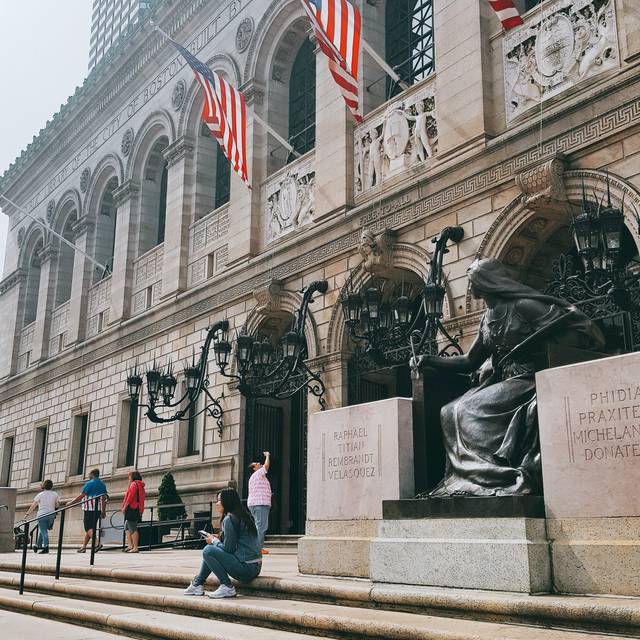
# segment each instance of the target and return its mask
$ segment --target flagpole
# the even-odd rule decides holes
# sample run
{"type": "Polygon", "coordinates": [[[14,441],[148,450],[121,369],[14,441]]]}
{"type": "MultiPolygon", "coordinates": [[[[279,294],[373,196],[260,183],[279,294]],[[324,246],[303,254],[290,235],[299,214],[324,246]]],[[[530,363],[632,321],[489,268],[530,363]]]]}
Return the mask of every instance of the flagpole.
{"type": "Polygon", "coordinates": [[[390,66],[362,37],[361,42],[363,48],[384,71],[396,82],[400,85],[403,90],[409,89],[409,87],[390,66]]]}
{"type": "Polygon", "coordinates": [[[254,111],[253,116],[254,120],[264,127],[268,133],[269,133],[282,145],[291,153],[297,157],[301,157],[301,154],[295,150],[293,146],[290,144],[281,136],[269,125],[260,117],[254,111]]]}
{"type": "Polygon", "coordinates": [[[107,271],[107,267],[98,262],[92,257],[77,247],[63,236],[50,227],[47,227],[42,219],[36,217],[31,214],[11,200],[2,194],[0,194],[0,197],[23,214],[37,223],[45,227],[47,231],[56,237],[69,247],[82,254],[87,259],[105,272],[107,271]]]}

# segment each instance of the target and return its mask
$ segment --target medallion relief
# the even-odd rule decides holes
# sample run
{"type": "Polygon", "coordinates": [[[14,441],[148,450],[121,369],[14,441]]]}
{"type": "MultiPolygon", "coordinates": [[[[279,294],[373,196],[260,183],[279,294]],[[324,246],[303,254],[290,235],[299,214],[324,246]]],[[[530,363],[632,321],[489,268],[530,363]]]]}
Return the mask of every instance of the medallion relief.
{"type": "Polygon", "coordinates": [[[557,0],[541,12],[535,12],[524,25],[505,36],[503,44],[506,112],[508,122],[539,103],[556,95],[579,82],[619,66],[618,41],[614,0],[557,0]]]}

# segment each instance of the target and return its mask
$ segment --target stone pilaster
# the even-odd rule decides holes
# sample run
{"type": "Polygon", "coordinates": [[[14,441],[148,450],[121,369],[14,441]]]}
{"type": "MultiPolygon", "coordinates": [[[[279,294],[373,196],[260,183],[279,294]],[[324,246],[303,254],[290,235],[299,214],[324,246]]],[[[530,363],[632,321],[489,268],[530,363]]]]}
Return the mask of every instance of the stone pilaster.
{"type": "Polygon", "coordinates": [[[117,323],[129,316],[132,281],[132,267],[135,254],[135,243],[138,233],[139,218],[138,214],[140,189],[139,184],[132,180],[127,180],[114,193],[117,209],[117,221],[115,235],[115,244],[111,293],[111,307],[109,317],[110,323],[117,323]]]}
{"type": "Polygon", "coordinates": [[[640,56],[640,6],[636,0],[617,0],[617,16],[621,54],[622,60],[626,62],[630,62],[636,59],[640,56]]]}
{"type": "Polygon", "coordinates": [[[490,94],[489,82],[490,60],[488,54],[488,34],[484,32],[493,24],[489,21],[491,10],[489,4],[475,0],[439,0],[434,9],[434,23],[436,63],[436,94],[441,116],[438,120],[438,150],[440,155],[453,151],[474,142],[482,142],[488,133],[486,124],[489,113],[488,102],[490,94]]]}
{"type": "Polygon", "coordinates": [[[264,93],[260,88],[252,85],[240,87],[245,93],[247,104],[247,158],[249,181],[256,187],[250,190],[232,168],[230,181],[228,265],[241,263],[256,255],[260,249],[260,239],[261,191],[259,186],[265,178],[264,171],[260,161],[267,153],[267,131],[253,119],[252,114],[256,109],[266,121],[266,115],[262,108],[264,93]]]}
{"type": "Polygon", "coordinates": [[[85,336],[87,300],[87,294],[91,281],[91,275],[94,271],[92,263],[83,256],[89,249],[88,238],[94,227],[94,222],[83,215],[73,226],[73,230],[75,237],[75,245],[78,250],[75,253],[73,268],[69,315],[69,323],[67,331],[67,345],[83,340],[85,336]]]}
{"type": "Polygon", "coordinates": [[[38,300],[31,359],[31,363],[34,364],[46,358],[48,345],[51,312],[53,307],[55,288],[55,280],[58,254],[51,244],[47,244],[39,253],[37,257],[40,261],[40,276],[38,300]]]}
{"type": "MultiPolygon", "coordinates": [[[[325,355],[307,360],[307,366],[313,371],[319,371],[322,380],[325,386],[325,393],[326,409],[332,409],[347,406],[348,402],[348,382],[347,371],[349,358],[350,354],[345,352],[339,352],[325,355]]],[[[312,394],[308,394],[309,408],[309,414],[321,409],[317,400],[312,394]]]]}
{"type": "Polygon", "coordinates": [[[0,324],[3,328],[0,332],[0,379],[7,377],[15,373],[20,335],[19,319],[24,307],[24,293],[27,277],[26,272],[19,267],[0,282],[0,324]]]}
{"type": "Polygon", "coordinates": [[[320,220],[325,216],[338,211],[343,211],[353,204],[353,155],[354,139],[353,130],[354,120],[329,70],[326,56],[320,52],[316,52],[316,131],[315,154],[315,199],[314,220],[320,220]]]}
{"type": "MultiPolygon", "coordinates": [[[[193,165],[194,151],[194,144],[185,137],[181,137],[164,150],[163,154],[168,166],[167,196],[163,266],[162,297],[171,297],[187,288],[187,269],[189,246],[189,226],[192,219],[192,212],[189,205],[193,191],[195,179],[195,169],[193,165]]],[[[213,139],[211,144],[217,144],[213,139]]]]}

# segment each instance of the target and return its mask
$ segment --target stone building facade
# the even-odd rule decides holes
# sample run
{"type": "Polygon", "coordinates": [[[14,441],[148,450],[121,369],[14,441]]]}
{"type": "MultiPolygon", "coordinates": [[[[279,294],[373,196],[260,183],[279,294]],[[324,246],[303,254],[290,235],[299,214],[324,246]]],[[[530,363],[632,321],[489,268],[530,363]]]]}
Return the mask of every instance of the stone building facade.
{"type": "Polygon", "coordinates": [[[242,487],[253,450],[268,446],[277,451],[275,532],[303,532],[306,414],[318,410],[316,398],[298,396],[286,402],[248,402],[210,365],[211,388],[225,409],[222,436],[211,419],[156,426],[130,405],[124,383],[131,366],[190,359],[214,321],[227,317],[232,328],[276,335],[286,329],[301,298],[300,289],[316,279],[327,279],[329,290],[312,305],[306,331],[310,367],[322,368],[328,407],[406,392],[404,373],[371,373],[354,397],[348,381],[361,374],[350,367],[353,351],[338,300],[348,278],[358,288],[374,276],[415,284],[428,275],[431,240],[444,226],[461,225],[465,237],[446,254],[445,325],[467,346],[474,337],[481,309],[469,294],[465,270],[476,257],[497,257],[511,265],[523,280],[541,288],[550,276],[552,257],[570,249],[569,222],[584,188],[600,200],[609,175],[612,202],[625,204],[627,227],[635,252],[640,239],[632,208],[640,209],[640,10],[633,0],[550,0],[526,4],[525,25],[506,34],[488,4],[477,0],[362,1],[364,38],[378,51],[401,56],[402,38],[390,28],[420,12],[421,51],[407,43],[410,65],[399,65],[410,85],[405,91],[389,82],[367,54],[360,61],[364,122],[356,127],[310,35],[299,0],[159,1],[152,14],[155,22],[246,93],[248,104],[248,144],[251,191],[232,173],[201,124],[202,96],[189,68],[148,22],[112,51],[3,175],[0,190],[39,219],[37,224],[9,206],[10,228],[0,296],[0,483],[17,487],[25,505],[43,477],[51,478],[66,496],[76,494],[88,469],[99,467],[114,497],[124,491],[127,471],[135,467],[144,475],[152,501],[162,475],[170,469],[185,500],[195,506],[210,499],[212,490],[232,484],[242,487]],[[291,161],[286,150],[251,117],[254,112],[292,142],[302,156],[291,161]],[[107,268],[101,269],[57,241],[52,228],[107,268]]]}

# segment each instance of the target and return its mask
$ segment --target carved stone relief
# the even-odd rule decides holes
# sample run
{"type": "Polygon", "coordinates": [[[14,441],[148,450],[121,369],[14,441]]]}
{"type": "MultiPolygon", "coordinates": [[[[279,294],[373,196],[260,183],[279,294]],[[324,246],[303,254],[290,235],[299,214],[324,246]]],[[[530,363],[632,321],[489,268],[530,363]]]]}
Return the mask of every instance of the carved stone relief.
{"type": "Polygon", "coordinates": [[[50,200],[47,205],[46,212],[46,219],[49,224],[51,223],[55,210],[55,202],[54,200],[50,200]]]}
{"type": "Polygon", "coordinates": [[[315,206],[315,180],[314,159],[312,155],[299,164],[292,164],[282,178],[279,177],[266,185],[266,227],[267,243],[271,242],[292,232],[299,228],[312,222],[315,206]]]}
{"type": "Polygon", "coordinates": [[[252,17],[247,17],[242,20],[238,26],[235,40],[237,52],[241,53],[244,52],[248,47],[250,43],[254,28],[254,23],[252,17]]]}
{"type": "Polygon", "coordinates": [[[503,43],[506,113],[508,122],[539,103],[560,93],[578,82],[619,66],[618,41],[614,0],[557,0],[541,12],[534,12],[526,24],[506,35],[503,43]]]}
{"type": "Polygon", "coordinates": [[[438,135],[435,102],[431,83],[409,96],[390,104],[385,111],[369,119],[355,130],[355,159],[355,194],[359,195],[381,185],[386,178],[391,177],[408,167],[418,166],[428,161],[437,151],[437,139],[438,135]]]}
{"type": "Polygon", "coordinates": [[[128,128],[124,133],[122,137],[121,144],[121,151],[124,156],[128,156],[131,150],[133,142],[134,137],[134,133],[132,128],[128,128]]]}
{"type": "Polygon", "coordinates": [[[80,189],[83,194],[87,191],[91,174],[90,168],[85,167],[82,172],[80,178],[80,189]]]}
{"type": "Polygon", "coordinates": [[[564,210],[566,206],[566,197],[563,179],[565,167],[563,156],[557,156],[528,168],[515,176],[516,183],[523,193],[525,206],[533,210],[544,210],[557,205],[564,210]]]}
{"type": "Polygon", "coordinates": [[[368,272],[377,272],[391,265],[392,261],[392,251],[396,238],[396,233],[389,229],[385,229],[380,233],[376,234],[370,229],[365,228],[362,232],[360,239],[359,251],[363,260],[363,269],[368,272]]]}
{"type": "Polygon", "coordinates": [[[173,90],[171,99],[173,108],[177,111],[180,110],[184,102],[185,97],[186,93],[186,84],[184,80],[179,80],[175,85],[173,90]]]}

